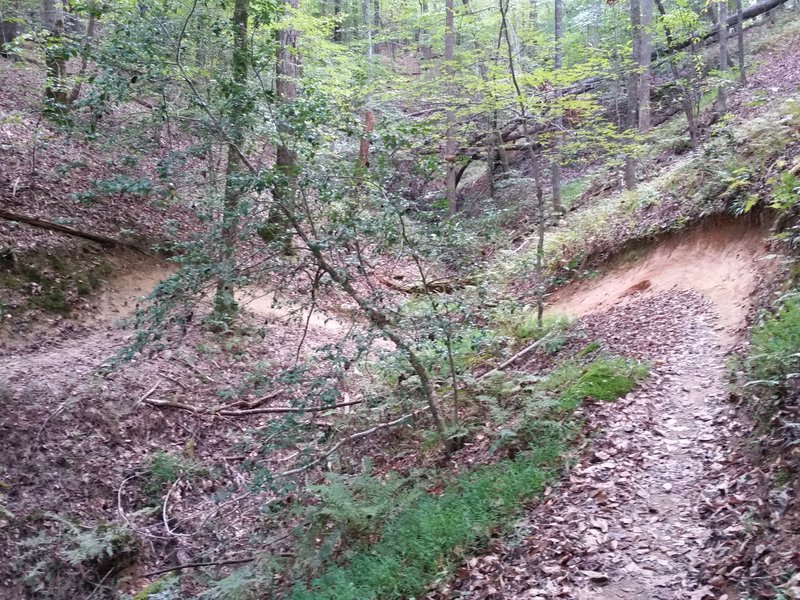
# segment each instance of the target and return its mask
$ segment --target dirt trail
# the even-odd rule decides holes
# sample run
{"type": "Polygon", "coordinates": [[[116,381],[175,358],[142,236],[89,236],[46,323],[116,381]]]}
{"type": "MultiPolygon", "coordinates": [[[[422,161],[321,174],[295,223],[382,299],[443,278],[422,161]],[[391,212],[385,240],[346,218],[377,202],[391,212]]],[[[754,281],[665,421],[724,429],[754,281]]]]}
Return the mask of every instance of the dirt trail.
{"type": "MultiPolygon", "coordinates": [[[[731,471],[736,465],[728,443],[738,437],[738,423],[727,401],[725,355],[746,318],[765,252],[761,234],[741,225],[727,224],[668,241],[631,264],[622,265],[600,279],[569,286],[559,293],[553,311],[582,315],[590,339],[597,339],[612,351],[650,360],[652,374],[644,385],[616,403],[585,407],[589,429],[598,431],[564,481],[519,522],[513,542],[500,543],[491,554],[471,559],[456,586],[461,598],[491,599],[700,600],[723,597],[724,590],[705,586],[717,533],[708,518],[729,500],[731,471]]],[[[433,598],[451,598],[452,589],[433,598]]]]}
{"type": "Polygon", "coordinates": [[[728,336],[732,337],[744,324],[749,307],[749,298],[756,286],[760,266],[758,262],[767,255],[762,232],[746,223],[728,221],[709,225],[666,240],[637,260],[619,265],[598,279],[583,281],[565,286],[549,298],[550,312],[562,312],[578,316],[598,312],[627,303],[640,296],[675,290],[695,290],[712,300],[728,336]]]}

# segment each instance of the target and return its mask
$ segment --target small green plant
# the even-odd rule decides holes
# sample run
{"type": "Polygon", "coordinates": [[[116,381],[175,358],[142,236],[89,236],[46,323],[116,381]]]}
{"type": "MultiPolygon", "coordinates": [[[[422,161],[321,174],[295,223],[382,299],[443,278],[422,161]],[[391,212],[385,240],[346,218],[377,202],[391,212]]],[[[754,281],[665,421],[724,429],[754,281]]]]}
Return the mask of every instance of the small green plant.
{"type": "Polygon", "coordinates": [[[175,482],[182,477],[188,479],[210,475],[209,469],[200,465],[188,458],[159,451],[152,456],[148,462],[147,469],[143,477],[142,489],[148,497],[154,500],[159,499],[165,487],[175,482]]]}
{"type": "Polygon", "coordinates": [[[100,581],[113,582],[113,575],[129,564],[137,552],[135,541],[132,532],[121,524],[101,522],[94,527],[85,527],[55,515],[48,515],[55,525],[50,532],[44,532],[20,542],[20,567],[25,568],[24,583],[36,597],[63,600],[83,596],[86,591],[92,591],[100,581]]]}

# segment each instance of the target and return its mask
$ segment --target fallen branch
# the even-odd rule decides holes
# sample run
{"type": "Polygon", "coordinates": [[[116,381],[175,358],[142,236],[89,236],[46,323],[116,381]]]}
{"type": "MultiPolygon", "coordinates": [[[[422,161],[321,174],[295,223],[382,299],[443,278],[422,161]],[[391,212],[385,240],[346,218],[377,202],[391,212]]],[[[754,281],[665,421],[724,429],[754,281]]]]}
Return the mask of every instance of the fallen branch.
{"type": "Polygon", "coordinates": [[[461,280],[443,279],[428,281],[427,284],[420,282],[406,285],[385,277],[378,278],[383,284],[392,289],[408,294],[419,294],[431,292],[438,293],[451,293],[457,289],[473,283],[468,279],[461,280]]]}
{"type": "Polygon", "coordinates": [[[361,431],[346,437],[341,440],[324,453],[312,461],[300,467],[279,473],[274,477],[284,477],[300,473],[312,468],[334,453],[345,444],[368,436],[378,431],[398,425],[419,414],[428,410],[427,405],[391,421],[387,422],[381,423],[366,430],[361,431]]]}
{"type": "Polygon", "coordinates": [[[91,233],[56,223],[35,218],[2,209],[0,209],[0,219],[19,222],[39,228],[62,233],[75,237],[79,237],[106,246],[122,247],[134,250],[149,256],[149,252],[134,244],[100,234],[91,233]]]}
{"type": "Polygon", "coordinates": [[[238,559],[190,563],[182,565],[175,565],[146,573],[141,577],[152,577],[174,571],[192,568],[197,568],[209,566],[216,566],[242,564],[257,560],[257,556],[251,556],[238,559]]]}
{"type": "Polygon", "coordinates": [[[191,412],[198,414],[203,414],[227,416],[244,416],[258,414],[281,414],[296,413],[319,412],[350,406],[361,404],[363,400],[351,401],[328,406],[306,407],[268,407],[238,410],[221,408],[206,408],[198,407],[176,401],[152,399],[145,399],[144,403],[157,407],[170,408],[174,408],[191,412]]]}
{"type": "Polygon", "coordinates": [[[476,378],[476,381],[480,381],[489,376],[505,369],[534,350],[541,345],[552,336],[548,334],[517,353],[503,363],[480,376],[476,378]]]}

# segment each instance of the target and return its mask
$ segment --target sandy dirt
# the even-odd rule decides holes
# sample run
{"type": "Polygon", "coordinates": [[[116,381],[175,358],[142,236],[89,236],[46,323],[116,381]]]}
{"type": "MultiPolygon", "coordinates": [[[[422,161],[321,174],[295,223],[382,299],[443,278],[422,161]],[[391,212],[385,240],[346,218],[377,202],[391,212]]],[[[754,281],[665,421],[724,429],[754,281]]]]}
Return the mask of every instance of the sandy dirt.
{"type": "Polygon", "coordinates": [[[750,304],[750,297],[755,289],[760,272],[767,264],[768,251],[763,232],[740,222],[724,222],[696,229],[685,235],[677,235],[665,241],[634,261],[619,265],[597,279],[585,280],[566,286],[549,297],[549,312],[581,316],[625,305],[641,297],[652,296],[668,291],[695,290],[712,301],[729,341],[744,327],[750,304]]]}

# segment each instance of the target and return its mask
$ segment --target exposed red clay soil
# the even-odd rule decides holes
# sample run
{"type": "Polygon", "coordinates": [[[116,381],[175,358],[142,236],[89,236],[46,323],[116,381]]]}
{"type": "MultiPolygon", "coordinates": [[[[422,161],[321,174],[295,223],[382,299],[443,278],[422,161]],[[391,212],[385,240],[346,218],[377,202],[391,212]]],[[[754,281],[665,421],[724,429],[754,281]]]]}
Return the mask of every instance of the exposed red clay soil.
{"type": "Polygon", "coordinates": [[[744,326],[750,303],[750,297],[756,288],[760,270],[766,266],[769,251],[762,231],[743,222],[728,221],[700,227],[688,233],[671,237],[632,262],[628,261],[614,267],[600,278],[569,284],[549,297],[549,311],[579,316],[603,311],[626,304],[643,296],[652,296],[669,291],[695,290],[712,301],[727,336],[731,339],[744,326]]]}

